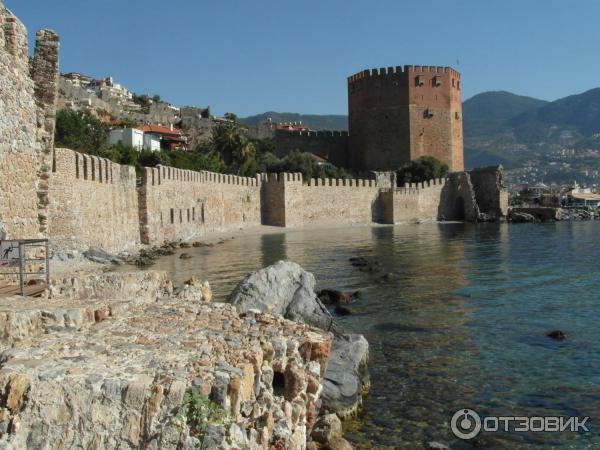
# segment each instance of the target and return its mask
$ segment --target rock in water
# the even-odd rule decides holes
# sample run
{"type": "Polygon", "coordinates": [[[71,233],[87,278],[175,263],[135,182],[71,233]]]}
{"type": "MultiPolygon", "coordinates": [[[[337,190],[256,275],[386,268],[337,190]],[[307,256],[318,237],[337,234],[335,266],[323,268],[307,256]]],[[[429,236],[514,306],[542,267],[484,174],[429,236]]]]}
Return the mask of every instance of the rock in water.
{"type": "Polygon", "coordinates": [[[275,264],[250,274],[237,286],[229,297],[229,302],[235,305],[240,313],[245,313],[251,310],[279,314],[288,319],[308,324],[326,330],[332,331],[335,335],[323,384],[323,408],[344,418],[355,414],[362,402],[362,395],[368,391],[370,386],[368,371],[368,343],[364,336],[357,334],[344,334],[342,328],[334,322],[332,316],[318,298],[314,290],[316,282],[314,276],[295,263],[280,261],[275,264]]]}
{"type": "Polygon", "coordinates": [[[516,223],[535,223],[538,221],[536,217],[531,214],[522,212],[511,211],[509,218],[511,222],[516,223]]]}
{"type": "Polygon", "coordinates": [[[82,254],[91,261],[103,264],[107,264],[111,263],[118,264],[123,264],[124,260],[100,248],[95,247],[91,247],[82,254]]]}
{"type": "Polygon", "coordinates": [[[566,339],[567,335],[566,333],[560,330],[555,330],[547,334],[547,336],[553,339],[558,340],[562,340],[566,339]]]}
{"type": "Polygon", "coordinates": [[[337,315],[343,316],[352,315],[353,313],[353,311],[349,308],[339,305],[337,305],[334,310],[337,315]]]}
{"type": "Polygon", "coordinates": [[[235,305],[239,313],[244,313],[251,309],[281,315],[288,319],[308,324],[324,330],[332,331],[335,326],[331,315],[315,294],[314,288],[316,283],[314,276],[295,263],[291,262],[280,261],[275,264],[250,274],[237,286],[229,297],[229,302],[235,305]]]}
{"type": "Polygon", "coordinates": [[[319,417],[312,431],[311,436],[314,441],[323,444],[331,441],[336,437],[342,435],[342,423],[336,414],[328,414],[323,416],[319,417]]]}
{"type": "Polygon", "coordinates": [[[325,304],[347,304],[351,303],[352,297],[353,295],[349,293],[345,293],[337,290],[328,289],[324,289],[319,291],[317,295],[320,300],[325,304]]]}
{"type": "Polygon", "coordinates": [[[355,415],[362,402],[362,395],[367,393],[370,387],[368,368],[369,346],[364,336],[357,334],[345,334],[334,338],[326,372],[324,377],[322,394],[323,408],[329,412],[334,412],[344,419],[355,415]]]}

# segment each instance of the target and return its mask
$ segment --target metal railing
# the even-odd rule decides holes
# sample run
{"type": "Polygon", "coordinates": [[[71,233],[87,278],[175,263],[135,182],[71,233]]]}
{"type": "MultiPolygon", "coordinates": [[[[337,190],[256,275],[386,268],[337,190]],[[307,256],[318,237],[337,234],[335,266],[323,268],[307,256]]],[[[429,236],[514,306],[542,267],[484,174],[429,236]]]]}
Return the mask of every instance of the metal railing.
{"type": "Polygon", "coordinates": [[[49,247],[47,239],[28,239],[26,240],[0,240],[0,270],[0,275],[18,276],[19,282],[19,287],[21,295],[25,295],[25,290],[28,276],[37,276],[38,278],[45,275],[46,289],[50,284],[49,257],[49,247]],[[39,263],[44,262],[44,270],[32,271],[28,266],[35,262],[39,263]],[[36,249],[43,249],[43,256],[39,256],[42,252],[32,252],[36,249]],[[38,253],[33,255],[30,253],[38,253]]]}

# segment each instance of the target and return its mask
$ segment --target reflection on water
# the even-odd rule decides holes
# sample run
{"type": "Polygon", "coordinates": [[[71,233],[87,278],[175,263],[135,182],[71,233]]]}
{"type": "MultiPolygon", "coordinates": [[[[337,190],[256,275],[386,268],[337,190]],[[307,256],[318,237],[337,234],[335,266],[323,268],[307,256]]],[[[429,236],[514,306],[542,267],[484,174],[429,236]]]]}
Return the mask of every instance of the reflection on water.
{"type": "Polygon", "coordinates": [[[297,262],[316,275],[318,286],[362,293],[360,300],[351,306],[356,314],[338,319],[349,329],[365,334],[371,345],[372,390],[357,421],[348,425],[347,437],[365,448],[421,448],[434,440],[451,444],[453,448],[588,448],[600,445],[600,428],[592,425],[600,420],[600,334],[595,319],[600,312],[598,296],[600,285],[600,261],[595,255],[599,241],[599,223],[591,222],[538,225],[490,225],[437,224],[288,231],[281,233],[238,237],[219,245],[184,250],[195,258],[183,261],[176,256],[161,259],[154,268],[168,271],[177,283],[194,276],[209,280],[218,299],[223,299],[247,273],[285,258],[297,262]],[[590,434],[488,433],[466,442],[453,438],[448,425],[453,412],[467,406],[484,415],[565,415],[590,416],[590,434]],[[348,258],[355,256],[375,257],[381,264],[381,272],[367,274],[349,265],[348,258]],[[570,337],[561,343],[544,337],[552,329],[564,329],[570,337]]]}

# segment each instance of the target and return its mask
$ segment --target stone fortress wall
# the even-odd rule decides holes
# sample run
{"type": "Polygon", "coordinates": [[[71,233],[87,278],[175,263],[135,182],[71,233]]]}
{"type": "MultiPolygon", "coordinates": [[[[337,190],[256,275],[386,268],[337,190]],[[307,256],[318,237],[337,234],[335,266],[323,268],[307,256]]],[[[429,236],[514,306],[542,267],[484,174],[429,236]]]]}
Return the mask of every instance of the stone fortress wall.
{"type": "Polygon", "coordinates": [[[83,243],[86,247],[95,246],[113,250],[131,250],[140,244],[138,196],[136,186],[136,175],[134,167],[120,165],[103,158],[79,153],[66,149],[56,149],[52,173],[50,179],[50,185],[48,211],[49,221],[48,236],[61,248],[77,248],[83,243]]]}
{"type": "Polygon", "coordinates": [[[259,179],[214,173],[205,171],[198,172],[162,166],[154,168],[145,168],[139,190],[141,239],[144,244],[158,243],[201,236],[211,232],[231,230],[261,225],[261,183],[259,179]]]}
{"type": "MultiPolygon", "coordinates": [[[[437,180],[418,186],[396,189],[385,174],[379,174],[376,180],[303,180],[301,174],[262,174],[252,178],[206,172],[195,172],[166,167],[144,168],[141,179],[137,179],[134,168],[65,149],[54,149],[53,141],[58,84],[58,36],[48,29],[37,32],[34,56],[29,61],[26,28],[7,9],[0,8],[3,26],[0,31],[0,101],[4,108],[0,123],[0,231],[2,238],[24,238],[47,237],[61,246],[83,250],[90,246],[102,247],[110,251],[130,250],[141,244],[160,244],[167,241],[200,237],[210,233],[266,225],[285,227],[328,225],[348,225],[444,219],[478,220],[482,217],[498,218],[505,214],[507,201],[501,174],[496,168],[452,174],[447,182],[437,180]]],[[[458,91],[459,74],[451,69],[410,68],[364,73],[351,79],[352,86],[369,79],[369,90],[381,82],[427,74],[414,82],[435,83],[440,94],[450,87],[458,91]]],[[[322,142],[339,143],[340,159],[348,142],[347,133],[284,133],[292,147],[294,139],[311,142],[318,154],[322,142]]],[[[453,97],[436,98],[442,109],[451,106],[461,97],[455,92],[453,97]]],[[[362,95],[359,87],[352,95],[362,95]]]]}

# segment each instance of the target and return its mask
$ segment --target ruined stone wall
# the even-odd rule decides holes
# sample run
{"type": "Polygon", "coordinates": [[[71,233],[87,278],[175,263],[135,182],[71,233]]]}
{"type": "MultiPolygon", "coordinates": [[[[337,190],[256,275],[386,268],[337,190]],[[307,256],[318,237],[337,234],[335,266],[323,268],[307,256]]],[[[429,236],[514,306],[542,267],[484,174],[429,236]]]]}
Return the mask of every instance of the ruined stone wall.
{"type": "Polygon", "coordinates": [[[29,74],[27,32],[25,26],[5,8],[0,1],[0,104],[2,109],[0,113],[0,236],[5,235],[12,238],[37,238],[39,233],[37,203],[37,154],[40,146],[37,140],[37,110],[34,94],[34,84],[29,74]]]}
{"type": "Polygon", "coordinates": [[[91,246],[101,247],[108,251],[119,251],[133,248],[140,243],[140,231],[135,169],[130,166],[122,166],[105,159],[79,153],[66,149],[56,149],[54,167],[50,180],[48,216],[49,216],[49,238],[57,245],[78,249],[86,249],[91,246]]]}
{"type": "Polygon", "coordinates": [[[36,46],[31,65],[29,59],[27,29],[0,1],[0,131],[0,237],[5,236],[13,238],[31,238],[43,236],[47,230],[48,178],[52,163],[52,154],[56,97],[56,87],[58,75],[58,36],[50,30],[41,30],[36,35],[36,46]]]}
{"type": "Polygon", "coordinates": [[[211,304],[208,283],[191,283],[174,295],[172,283],[162,273],[138,272],[128,274],[107,273],[53,280],[50,298],[16,302],[14,298],[0,301],[1,348],[0,387],[0,412],[4,426],[0,431],[0,449],[48,448],[48,443],[59,443],[64,448],[109,449],[186,449],[199,448],[216,449],[276,449],[303,450],[319,410],[323,379],[331,347],[331,334],[267,314],[239,314],[233,305],[220,303],[211,304]],[[193,415],[185,393],[205,394],[218,406],[214,407],[222,415],[212,414],[206,419],[193,415]],[[34,359],[40,364],[23,364],[34,359]]]}
{"type": "Polygon", "coordinates": [[[498,219],[507,215],[508,211],[508,192],[504,185],[503,176],[503,170],[501,166],[491,166],[493,167],[476,168],[469,172],[471,183],[472,183],[478,205],[481,213],[487,214],[492,219],[498,219]]]}
{"type": "Polygon", "coordinates": [[[198,172],[159,166],[144,169],[142,184],[139,189],[140,199],[140,218],[142,242],[152,244],[201,236],[207,233],[261,225],[261,183],[259,179],[220,174],[204,171],[198,172]]]}

